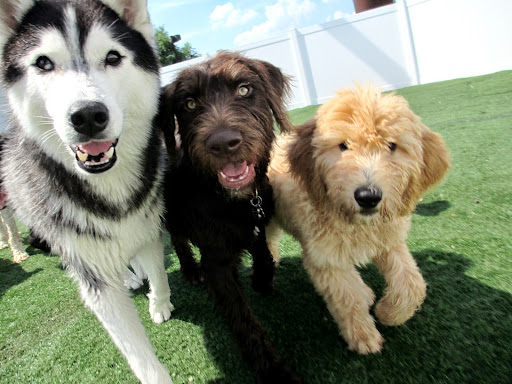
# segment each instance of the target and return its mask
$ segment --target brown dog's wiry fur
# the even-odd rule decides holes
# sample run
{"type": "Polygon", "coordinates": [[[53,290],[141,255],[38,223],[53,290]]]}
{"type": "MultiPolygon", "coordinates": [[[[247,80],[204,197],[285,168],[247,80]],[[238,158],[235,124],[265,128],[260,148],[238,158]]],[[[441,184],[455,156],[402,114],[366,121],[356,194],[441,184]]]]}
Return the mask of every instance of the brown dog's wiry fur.
{"type": "Polygon", "coordinates": [[[181,139],[181,151],[176,164],[172,164],[166,176],[165,196],[167,211],[166,222],[186,280],[196,282],[204,279],[218,307],[224,316],[245,359],[254,371],[257,383],[301,383],[300,379],[286,366],[274,349],[263,327],[253,314],[240,282],[238,271],[242,250],[248,250],[253,258],[252,288],[266,295],[272,291],[275,265],[267,246],[264,229],[273,214],[272,190],[266,175],[274,136],[274,119],[283,131],[289,130],[289,124],[284,102],[288,89],[288,81],[278,68],[264,61],[247,58],[233,52],[220,52],[210,60],[182,71],[174,82],[165,88],[162,99],[160,120],[166,136],[166,142],[172,157],[174,146],[174,123],[176,118],[181,139]],[[188,242],[197,245],[201,254],[201,264],[196,263],[188,242]]]}
{"type": "Polygon", "coordinates": [[[429,188],[441,180],[449,166],[448,152],[440,136],[429,130],[410,109],[405,99],[396,95],[383,95],[371,86],[340,90],[334,99],[320,107],[314,119],[297,128],[295,133],[278,138],[268,174],[274,190],[275,206],[275,219],[267,228],[267,238],[274,257],[278,256],[277,246],[281,227],[297,238],[303,247],[304,265],[310,276],[316,289],[323,297],[350,349],[362,354],[381,351],[383,340],[369,311],[375,297],[371,289],[365,285],[356,269],[358,265],[373,262],[385,278],[387,285],[384,296],[374,309],[377,317],[384,325],[399,325],[409,319],[423,302],[426,296],[426,284],[406,244],[412,213],[420,196],[429,188]]]}

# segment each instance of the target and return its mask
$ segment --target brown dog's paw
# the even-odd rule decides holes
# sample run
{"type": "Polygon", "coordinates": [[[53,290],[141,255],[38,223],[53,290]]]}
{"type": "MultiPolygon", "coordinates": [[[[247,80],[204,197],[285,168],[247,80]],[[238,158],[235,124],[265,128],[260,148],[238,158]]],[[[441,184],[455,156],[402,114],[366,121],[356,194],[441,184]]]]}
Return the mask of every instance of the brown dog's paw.
{"type": "Polygon", "coordinates": [[[303,384],[303,381],[293,372],[291,368],[281,363],[276,363],[276,365],[270,367],[266,372],[256,375],[256,384],[303,384]]]}
{"type": "Polygon", "coordinates": [[[182,275],[185,282],[191,284],[196,285],[204,283],[204,274],[200,265],[196,263],[195,264],[183,265],[182,264],[181,271],[182,275]]]}
{"type": "Polygon", "coordinates": [[[265,296],[267,296],[271,295],[274,291],[274,285],[273,278],[261,278],[261,276],[256,276],[253,274],[251,278],[252,283],[251,284],[252,288],[257,292],[265,296]]]}

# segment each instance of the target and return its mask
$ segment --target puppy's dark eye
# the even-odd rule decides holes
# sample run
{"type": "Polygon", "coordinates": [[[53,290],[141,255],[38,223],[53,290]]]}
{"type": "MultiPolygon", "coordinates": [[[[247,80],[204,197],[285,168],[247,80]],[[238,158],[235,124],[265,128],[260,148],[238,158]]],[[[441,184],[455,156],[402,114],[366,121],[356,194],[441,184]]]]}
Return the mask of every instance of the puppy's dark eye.
{"type": "Polygon", "coordinates": [[[197,104],[195,100],[191,98],[187,98],[185,101],[185,105],[188,110],[195,110],[197,108],[197,104]]]}
{"type": "Polygon", "coordinates": [[[389,145],[388,146],[391,152],[394,152],[395,151],[397,147],[396,143],[391,142],[387,144],[389,145]]]}
{"type": "Polygon", "coordinates": [[[120,53],[114,50],[111,51],[110,50],[105,58],[105,65],[112,66],[117,66],[121,63],[122,59],[122,57],[120,53]]]}
{"type": "Polygon", "coordinates": [[[238,88],[237,92],[239,96],[245,97],[249,95],[251,91],[251,89],[249,85],[242,85],[238,88]]]}
{"type": "Polygon", "coordinates": [[[53,62],[47,57],[45,56],[41,56],[37,58],[35,65],[37,67],[41,70],[45,72],[49,72],[54,70],[54,66],[53,62]]]}
{"type": "Polygon", "coordinates": [[[345,151],[349,149],[347,143],[345,142],[341,142],[343,143],[339,144],[339,147],[341,151],[345,151]]]}

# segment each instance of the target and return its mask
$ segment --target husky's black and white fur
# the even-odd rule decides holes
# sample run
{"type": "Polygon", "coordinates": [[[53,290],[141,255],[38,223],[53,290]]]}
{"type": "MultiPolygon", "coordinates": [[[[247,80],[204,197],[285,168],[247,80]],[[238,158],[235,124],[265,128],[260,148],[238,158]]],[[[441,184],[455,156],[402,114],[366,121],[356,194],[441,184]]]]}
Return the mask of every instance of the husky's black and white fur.
{"type": "Polygon", "coordinates": [[[139,318],[125,282],[127,267],[130,262],[138,263],[146,273],[150,283],[149,304],[151,317],[157,323],[167,320],[172,310],[169,287],[164,267],[161,235],[163,158],[161,140],[153,124],[159,97],[159,71],[154,39],[145,0],[0,0],[0,30],[1,76],[11,108],[11,121],[2,161],[3,186],[8,194],[8,202],[20,219],[51,246],[52,251],[61,255],[64,263],[78,283],[85,303],[97,316],[127,360],[138,379],[144,383],[171,383],[170,375],[156,357],[139,318]]]}

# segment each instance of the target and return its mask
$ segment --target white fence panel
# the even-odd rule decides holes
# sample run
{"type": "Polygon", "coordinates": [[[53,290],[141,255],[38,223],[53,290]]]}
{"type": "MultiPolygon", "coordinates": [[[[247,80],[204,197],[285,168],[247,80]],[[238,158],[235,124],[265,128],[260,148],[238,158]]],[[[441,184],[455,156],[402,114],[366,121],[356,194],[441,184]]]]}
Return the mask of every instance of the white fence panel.
{"type": "MultiPolygon", "coordinates": [[[[323,103],[334,95],[336,89],[358,83],[373,82],[384,90],[394,89],[416,84],[484,74],[512,68],[512,0],[397,0],[394,4],[323,24],[291,31],[285,36],[237,48],[246,55],[271,62],[293,78],[293,93],[288,107],[293,108],[323,103]]],[[[163,68],[163,83],[171,82],[179,69],[198,61],[191,61],[163,68]]]]}
{"type": "Polygon", "coordinates": [[[419,67],[421,84],[456,78],[474,76],[508,69],[512,69],[512,0],[408,0],[409,12],[419,67]]]}

